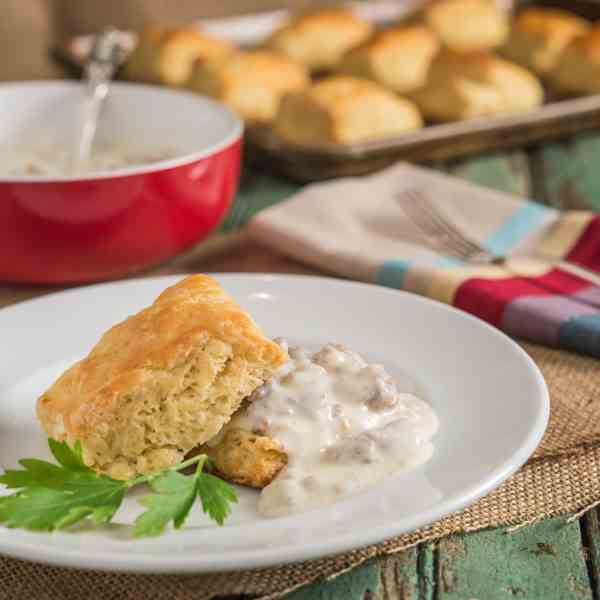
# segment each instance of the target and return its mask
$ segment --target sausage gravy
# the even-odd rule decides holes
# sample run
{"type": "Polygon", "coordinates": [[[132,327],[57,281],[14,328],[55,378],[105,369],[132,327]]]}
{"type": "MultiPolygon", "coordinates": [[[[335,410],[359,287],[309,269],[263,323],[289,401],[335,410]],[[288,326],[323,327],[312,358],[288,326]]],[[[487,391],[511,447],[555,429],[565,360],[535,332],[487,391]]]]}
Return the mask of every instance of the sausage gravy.
{"type": "Polygon", "coordinates": [[[430,406],[415,395],[416,391],[411,381],[394,381],[381,364],[368,364],[361,356],[338,344],[331,344],[314,353],[299,347],[288,347],[289,359],[270,382],[255,391],[247,406],[235,415],[224,429],[237,428],[268,436],[278,441],[288,456],[288,464],[261,493],[258,506],[260,514],[273,516],[306,510],[358,492],[393,473],[411,469],[426,462],[434,452],[431,440],[438,428],[438,419],[430,406]]]}

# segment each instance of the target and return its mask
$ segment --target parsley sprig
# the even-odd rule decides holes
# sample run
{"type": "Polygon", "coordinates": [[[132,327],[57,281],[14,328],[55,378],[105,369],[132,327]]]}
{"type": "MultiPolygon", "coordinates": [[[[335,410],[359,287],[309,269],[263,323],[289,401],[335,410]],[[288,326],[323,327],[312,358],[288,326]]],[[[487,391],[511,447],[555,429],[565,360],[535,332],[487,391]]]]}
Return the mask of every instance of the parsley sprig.
{"type": "Polygon", "coordinates": [[[153,492],[139,501],[147,510],[136,519],[133,532],[136,537],[160,535],[171,521],[177,530],[183,525],[195,501],[199,498],[204,512],[221,526],[231,511],[231,504],[238,501],[233,487],[203,470],[210,466],[208,456],[201,454],[170,468],[122,481],[95,472],[84,464],[81,444],[77,441],[72,448],[67,443],[48,439],[49,447],[59,465],[33,458],[18,461],[23,469],[5,471],[0,477],[0,484],[18,491],[8,496],[0,496],[0,522],[10,527],[39,531],[51,531],[65,528],[87,518],[96,525],[110,522],[129,489],[146,482],[153,492]],[[194,473],[186,476],[178,471],[196,465],[194,473]]]}

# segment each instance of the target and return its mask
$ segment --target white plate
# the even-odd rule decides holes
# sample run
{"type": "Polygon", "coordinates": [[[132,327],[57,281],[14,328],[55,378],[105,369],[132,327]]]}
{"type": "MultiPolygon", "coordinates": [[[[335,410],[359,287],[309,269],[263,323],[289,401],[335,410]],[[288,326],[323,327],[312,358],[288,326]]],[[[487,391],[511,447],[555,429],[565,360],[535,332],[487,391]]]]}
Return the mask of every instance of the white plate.
{"type": "MultiPolygon", "coordinates": [[[[370,285],[323,278],[240,274],[218,276],[219,281],[255,318],[269,336],[281,336],[314,347],[329,341],[337,341],[384,365],[393,373],[408,372],[417,382],[425,399],[433,405],[441,420],[432,460],[417,471],[397,476],[360,495],[309,512],[275,519],[260,518],[255,509],[257,492],[240,488],[241,501],[224,527],[218,528],[196,509],[183,530],[152,539],[132,540],[129,525],[140,507],[130,498],[109,528],[42,534],[0,528],[0,553],[67,566],[141,572],[196,572],[250,568],[310,559],[372,543],[424,526],[475,501],[497,486],[526,461],[539,442],[546,426],[549,408],[547,388],[535,364],[513,341],[483,322],[457,310],[414,295],[370,285]]],[[[35,398],[67,366],[86,353],[106,328],[151,302],[159,292],[178,278],[153,278],[86,287],[33,300],[0,311],[0,467],[14,467],[19,457],[48,456],[45,438],[35,419],[35,398]]]]}

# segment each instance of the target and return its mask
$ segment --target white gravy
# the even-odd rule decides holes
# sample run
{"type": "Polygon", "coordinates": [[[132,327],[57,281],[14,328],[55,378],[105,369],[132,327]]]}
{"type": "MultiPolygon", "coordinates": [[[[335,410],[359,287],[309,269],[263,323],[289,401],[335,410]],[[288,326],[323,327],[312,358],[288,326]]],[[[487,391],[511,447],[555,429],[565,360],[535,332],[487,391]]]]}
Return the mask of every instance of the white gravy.
{"type": "Polygon", "coordinates": [[[288,464],[271,483],[262,490],[258,505],[259,513],[270,516],[281,515],[323,505],[361,490],[393,473],[413,468],[426,462],[432,454],[433,446],[430,441],[438,429],[438,419],[430,406],[416,396],[414,387],[410,381],[393,381],[382,365],[367,363],[363,358],[339,345],[327,345],[315,354],[298,347],[289,347],[289,361],[280,368],[273,380],[256,391],[249,404],[232,419],[225,429],[238,428],[269,436],[278,441],[288,456],[288,464]]]}
{"type": "Polygon", "coordinates": [[[63,147],[56,146],[28,148],[11,148],[10,153],[6,152],[0,153],[0,176],[51,176],[74,175],[99,171],[108,171],[130,166],[151,163],[176,157],[176,152],[172,149],[163,148],[150,150],[129,148],[125,146],[97,146],[88,161],[82,164],[74,165],[72,153],[63,147]]]}

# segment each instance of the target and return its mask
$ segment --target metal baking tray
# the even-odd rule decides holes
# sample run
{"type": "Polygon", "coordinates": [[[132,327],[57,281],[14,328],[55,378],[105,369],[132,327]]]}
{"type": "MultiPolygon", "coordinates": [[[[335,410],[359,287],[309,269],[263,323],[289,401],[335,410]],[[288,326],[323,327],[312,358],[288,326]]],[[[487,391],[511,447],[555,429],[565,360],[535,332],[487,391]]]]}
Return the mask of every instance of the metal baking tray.
{"type": "MultiPolygon", "coordinates": [[[[317,147],[291,144],[278,138],[268,126],[249,127],[246,132],[245,156],[247,160],[268,170],[304,182],[343,176],[360,175],[372,172],[401,159],[420,162],[457,158],[471,153],[527,145],[593,128],[600,127],[600,95],[568,99],[548,98],[546,103],[537,110],[516,115],[480,118],[444,124],[430,124],[417,131],[379,140],[355,144],[322,144],[317,147]]],[[[286,18],[288,11],[282,10],[264,14],[199,21],[201,28],[246,46],[255,45],[286,18]]],[[[351,6],[364,17],[382,26],[408,15],[417,10],[421,3],[414,0],[355,3],[351,6]]],[[[533,0],[502,4],[508,10],[519,10],[525,6],[538,5],[560,7],[590,19],[600,19],[600,2],[593,0],[533,0]]],[[[71,65],[81,64],[92,41],[88,37],[74,38],[62,51],[63,58],[67,57],[71,65]]],[[[131,46],[136,42],[131,36],[131,46]]]]}
{"type": "MultiPolygon", "coordinates": [[[[335,177],[367,174],[400,160],[423,162],[456,158],[478,152],[528,145],[582,131],[600,127],[600,95],[564,99],[553,97],[547,92],[545,104],[537,110],[516,115],[480,118],[443,124],[429,124],[417,131],[370,142],[354,144],[324,144],[317,147],[291,144],[279,138],[267,127],[249,129],[246,134],[247,144],[247,158],[269,170],[302,181],[311,181],[335,177]]],[[[516,12],[533,5],[563,8],[592,20],[600,19],[600,2],[591,0],[519,1],[506,8],[516,12]]]]}
{"type": "Polygon", "coordinates": [[[421,162],[455,158],[477,152],[526,145],[600,126],[600,94],[587,97],[551,102],[535,111],[507,117],[488,117],[437,125],[429,125],[417,131],[376,141],[354,144],[324,144],[318,147],[306,147],[288,143],[275,136],[269,128],[249,128],[246,133],[246,158],[274,172],[280,173],[301,181],[311,181],[335,177],[366,174],[384,167],[398,160],[407,160],[421,162]]]}

